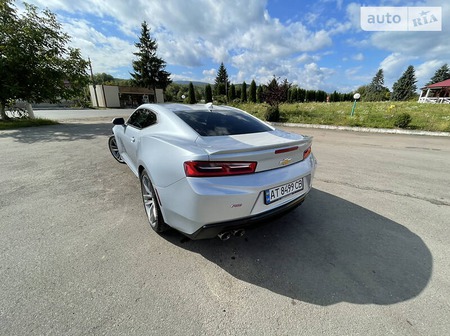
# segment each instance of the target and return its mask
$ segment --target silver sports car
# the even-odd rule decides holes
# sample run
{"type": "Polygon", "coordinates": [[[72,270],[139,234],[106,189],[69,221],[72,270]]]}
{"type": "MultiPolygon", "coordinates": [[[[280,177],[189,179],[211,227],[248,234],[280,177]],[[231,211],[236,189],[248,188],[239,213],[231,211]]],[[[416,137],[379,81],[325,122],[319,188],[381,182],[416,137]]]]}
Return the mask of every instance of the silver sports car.
{"type": "Polygon", "coordinates": [[[242,110],[226,106],[215,106],[210,103],[205,105],[159,104],[145,104],[136,109],[126,121],[122,118],[114,118],[113,134],[109,139],[109,148],[114,158],[121,163],[125,163],[140,180],[144,207],[151,227],[159,233],[171,226],[192,239],[211,238],[217,236],[224,240],[233,235],[242,236],[246,228],[295,208],[303,202],[311,187],[316,165],[316,161],[311,151],[312,138],[278,130],[242,110]]]}

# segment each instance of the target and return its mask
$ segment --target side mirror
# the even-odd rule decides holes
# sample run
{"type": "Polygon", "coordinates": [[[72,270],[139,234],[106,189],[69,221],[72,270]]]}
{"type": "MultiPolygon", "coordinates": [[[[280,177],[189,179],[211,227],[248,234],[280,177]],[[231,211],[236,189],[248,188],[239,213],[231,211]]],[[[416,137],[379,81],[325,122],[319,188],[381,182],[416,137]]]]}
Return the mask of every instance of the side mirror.
{"type": "Polygon", "coordinates": [[[124,118],[120,117],[116,118],[115,117],[112,121],[113,124],[116,125],[125,125],[125,121],[124,118]]]}

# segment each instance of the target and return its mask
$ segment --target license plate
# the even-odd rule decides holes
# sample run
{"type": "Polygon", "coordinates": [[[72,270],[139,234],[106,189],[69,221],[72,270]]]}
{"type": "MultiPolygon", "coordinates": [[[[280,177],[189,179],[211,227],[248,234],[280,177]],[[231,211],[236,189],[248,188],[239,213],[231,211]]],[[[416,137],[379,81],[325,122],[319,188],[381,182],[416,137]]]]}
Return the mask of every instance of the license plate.
{"type": "Polygon", "coordinates": [[[265,195],[265,204],[269,204],[274,202],[286,196],[293,194],[302,190],[303,190],[303,178],[300,178],[300,179],[287,183],[283,185],[272,188],[264,191],[265,195]]]}

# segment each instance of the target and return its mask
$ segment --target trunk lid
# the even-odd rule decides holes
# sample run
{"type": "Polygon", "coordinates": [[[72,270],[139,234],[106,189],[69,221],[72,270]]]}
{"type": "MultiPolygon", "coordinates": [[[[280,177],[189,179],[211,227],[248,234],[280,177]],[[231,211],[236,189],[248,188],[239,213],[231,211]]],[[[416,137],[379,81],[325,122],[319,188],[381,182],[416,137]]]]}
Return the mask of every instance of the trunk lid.
{"type": "Polygon", "coordinates": [[[311,137],[286,132],[278,130],[267,132],[219,136],[209,136],[199,137],[196,142],[209,156],[210,161],[253,161],[257,162],[256,172],[274,169],[289,165],[303,160],[303,152],[311,145],[312,139],[311,137]]]}

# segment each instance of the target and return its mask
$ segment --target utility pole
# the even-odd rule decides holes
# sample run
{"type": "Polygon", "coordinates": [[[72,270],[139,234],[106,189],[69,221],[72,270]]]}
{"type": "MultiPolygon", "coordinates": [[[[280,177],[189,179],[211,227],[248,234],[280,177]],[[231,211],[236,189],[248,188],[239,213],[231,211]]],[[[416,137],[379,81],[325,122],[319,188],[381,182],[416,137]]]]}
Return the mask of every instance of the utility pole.
{"type": "Polygon", "coordinates": [[[98,98],[96,90],[96,85],[94,81],[94,79],[92,67],[90,58],[88,56],[88,60],[90,69],[91,76],[91,80],[93,84],[94,96],[95,94],[96,107],[99,107],[98,98]]]}
{"type": "Polygon", "coordinates": [[[225,97],[227,104],[228,102],[228,93],[227,82],[227,78],[225,81],[225,97]]]}

